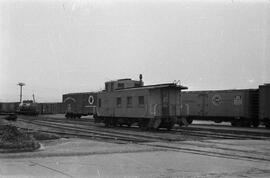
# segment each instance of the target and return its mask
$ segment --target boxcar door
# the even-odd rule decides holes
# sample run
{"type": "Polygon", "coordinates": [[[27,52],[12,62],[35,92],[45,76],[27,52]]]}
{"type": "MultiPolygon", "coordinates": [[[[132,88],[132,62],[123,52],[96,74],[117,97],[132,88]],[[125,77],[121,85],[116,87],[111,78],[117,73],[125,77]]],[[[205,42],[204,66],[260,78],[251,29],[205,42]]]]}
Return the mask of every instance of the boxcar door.
{"type": "Polygon", "coordinates": [[[161,112],[162,116],[169,116],[169,90],[167,89],[162,89],[161,92],[161,99],[162,103],[161,101],[162,113],[161,112]]]}
{"type": "Polygon", "coordinates": [[[207,100],[206,102],[208,95],[205,93],[200,93],[198,96],[199,100],[198,98],[199,103],[198,104],[199,110],[197,111],[199,111],[198,115],[203,117],[207,115],[206,114],[207,100]]]}

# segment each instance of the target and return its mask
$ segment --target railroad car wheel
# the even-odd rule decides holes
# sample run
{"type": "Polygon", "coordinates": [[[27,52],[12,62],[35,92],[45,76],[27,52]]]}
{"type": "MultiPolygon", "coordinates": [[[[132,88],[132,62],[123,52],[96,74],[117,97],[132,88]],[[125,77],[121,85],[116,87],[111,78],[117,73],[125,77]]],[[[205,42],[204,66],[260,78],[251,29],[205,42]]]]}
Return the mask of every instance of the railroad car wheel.
{"type": "Polygon", "coordinates": [[[116,127],[117,126],[118,122],[117,118],[111,118],[111,126],[116,127]]]}
{"type": "Polygon", "coordinates": [[[180,126],[178,127],[182,127],[184,125],[182,121],[178,121],[177,124],[180,126]]]}
{"type": "Polygon", "coordinates": [[[270,122],[266,122],[264,123],[266,128],[270,128],[270,122]]]}
{"type": "Polygon", "coordinates": [[[240,126],[243,127],[250,127],[252,123],[250,122],[252,121],[247,121],[243,119],[244,120],[240,121],[240,126]]]}
{"type": "Polygon", "coordinates": [[[69,114],[67,114],[65,115],[66,119],[71,119],[71,115],[69,114]]]}
{"type": "Polygon", "coordinates": [[[139,128],[140,126],[141,130],[147,130],[148,128],[149,120],[147,119],[141,119],[139,123],[139,128]]]}
{"type": "Polygon", "coordinates": [[[156,118],[158,119],[153,120],[153,122],[150,127],[156,129],[158,129],[162,121],[160,118],[156,118]]]}
{"type": "Polygon", "coordinates": [[[174,124],[167,124],[169,125],[165,128],[169,131],[173,128],[174,124]]]}
{"type": "Polygon", "coordinates": [[[231,126],[236,127],[240,126],[240,123],[237,121],[231,121],[231,126]]]}
{"type": "Polygon", "coordinates": [[[105,127],[109,127],[110,125],[110,120],[107,118],[106,117],[104,121],[105,127]]]}
{"type": "Polygon", "coordinates": [[[187,117],[187,122],[190,124],[192,124],[193,120],[194,119],[188,118],[187,117]]]}
{"type": "Polygon", "coordinates": [[[260,123],[259,124],[259,120],[253,120],[252,123],[253,127],[258,127],[260,123]]]}

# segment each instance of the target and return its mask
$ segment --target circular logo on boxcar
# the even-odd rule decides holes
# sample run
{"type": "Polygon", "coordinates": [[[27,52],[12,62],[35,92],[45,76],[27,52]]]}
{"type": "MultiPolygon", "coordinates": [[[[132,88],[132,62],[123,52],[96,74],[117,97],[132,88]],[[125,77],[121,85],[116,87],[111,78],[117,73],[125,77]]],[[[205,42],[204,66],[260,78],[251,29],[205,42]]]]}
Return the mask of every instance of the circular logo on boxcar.
{"type": "Polygon", "coordinates": [[[70,100],[74,102],[76,102],[76,100],[75,99],[71,97],[67,97],[64,101],[64,103],[70,100]]]}
{"type": "Polygon", "coordinates": [[[213,105],[217,106],[221,104],[222,100],[221,96],[217,94],[216,94],[212,97],[212,101],[213,105]]]}
{"type": "Polygon", "coordinates": [[[92,105],[94,102],[94,98],[91,94],[88,99],[89,104],[92,105]]]}
{"type": "Polygon", "coordinates": [[[234,105],[242,105],[242,97],[239,95],[238,95],[234,97],[234,105]]]}

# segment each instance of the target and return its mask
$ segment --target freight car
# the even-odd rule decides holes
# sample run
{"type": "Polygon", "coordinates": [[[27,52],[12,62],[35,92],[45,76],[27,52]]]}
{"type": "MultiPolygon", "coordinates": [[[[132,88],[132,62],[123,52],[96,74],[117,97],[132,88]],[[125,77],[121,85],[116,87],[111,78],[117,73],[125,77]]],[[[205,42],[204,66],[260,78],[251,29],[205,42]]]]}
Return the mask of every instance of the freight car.
{"type": "Polygon", "coordinates": [[[38,107],[37,103],[33,102],[33,100],[23,100],[23,102],[22,103],[16,102],[10,102],[0,103],[0,112],[1,114],[14,113],[26,115],[38,115],[39,113],[38,107]]]}
{"type": "Polygon", "coordinates": [[[96,105],[96,96],[97,96],[96,92],[85,92],[83,93],[72,93],[64,94],[63,97],[63,106],[62,106],[65,113],[66,118],[79,118],[82,116],[93,115],[96,105]]]}
{"type": "Polygon", "coordinates": [[[63,114],[64,112],[63,107],[63,103],[54,102],[52,103],[38,103],[38,106],[40,114],[63,114]]]}
{"type": "Polygon", "coordinates": [[[17,109],[19,105],[19,102],[1,102],[0,105],[0,115],[4,115],[8,117],[5,118],[8,120],[16,120],[17,117],[16,112],[17,109]]]}
{"type": "Polygon", "coordinates": [[[1,102],[0,105],[0,114],[15,113],[18,108],[19,104],[19,102],[1,102]]]}
{"type": "Polygon", "coordinates": [[[129,79],[123,79],[115,81],[110,81],[105,83],[105,89],[97,94],[97,103],[96,112],[94,116],[96,123],[103,123],[107,126],[111,126],[124,125],[130,126],[137,123],[141,129],[159,128],[166,128],[169,130],[172,128],[179,118],[181,114],[181,105],[180,100],[181,94],[181,90],[187,88],[180,85],[174,83],[170,83],[154,85],[143,86],[142,78],[140,75],[140,81],[137,81],[129,79]]]}
{"type": "Polygon", "coordinates": [[[38,106],[37,102],[36,104],[33,100],[25,100],[21,103],[20,103],[18,108],[16,112],[19,114],[27,115],[31,115],[35,116],[39,114],[38,106]]]}
{"type": "Polygon", "coordinates": [[[270,84],[268,83],[269,84],[260,85],[259,88],[259,117],[261,122],[268,128],[270,128],[270,84]]]}
{"type": "Polygon", "coordinates": [[[201,91],[190,91],[182,92],[182,102],[186,109],[184,113],[189,120],[209,120],[214,121],[218,123],[223,122],[231,122],[231,126],[250,126],[257,127],[259,124],[258,114],[259,112],[259,94],[258,89],[245,89],[241,90],[223,90],[201,91]]]}

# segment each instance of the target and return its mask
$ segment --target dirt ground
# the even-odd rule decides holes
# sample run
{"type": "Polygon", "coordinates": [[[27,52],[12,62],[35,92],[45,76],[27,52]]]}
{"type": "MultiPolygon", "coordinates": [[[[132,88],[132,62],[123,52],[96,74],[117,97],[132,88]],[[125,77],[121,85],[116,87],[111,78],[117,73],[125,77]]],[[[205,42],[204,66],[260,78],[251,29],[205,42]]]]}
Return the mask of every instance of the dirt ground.
{"type": "MultiPolygon", "coordinates": [[[[270,177],[270,166],[269,161],[251,160],[247,159],[229,158],[221,157],[210,155],[205,155],[178,151],[168,150],[151,146],[152,144],[147,145],[127,144],[119,144],[79,139],[60,139],[52,141],[43,141],[41,149],[35,152],[21,153],[0,154],[0,177],[251,177],[270,177]]],[[[259,157],[269,158],[270,140],[220,140],[218,141],[213,141],[216,147],[222,145],[226,148],[237,149],[245,149],[251,154],[255,150],[259,157]]],[[[215,150],[215,147],[207,142],[202,144],[209,144],[207,149],[211,151],[211,149],[215,150]]],[[[190,148],[196,147],[197,142],[191,143],[189,141],[190,148]]],[[[186,144],[178,142],[173,144],[180,147],[186,144]]]]}

